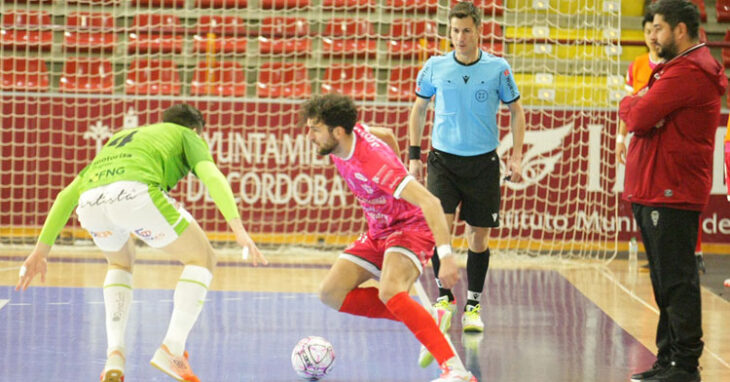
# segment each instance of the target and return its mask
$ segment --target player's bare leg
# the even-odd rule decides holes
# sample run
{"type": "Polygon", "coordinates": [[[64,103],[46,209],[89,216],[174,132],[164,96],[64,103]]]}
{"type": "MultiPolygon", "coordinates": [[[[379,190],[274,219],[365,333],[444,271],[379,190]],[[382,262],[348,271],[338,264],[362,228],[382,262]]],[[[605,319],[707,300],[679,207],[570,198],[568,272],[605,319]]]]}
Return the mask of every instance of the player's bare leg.
{"type": "Polygon", "coordinates": [[[124,378],[126,354],[125,343],[125,335],[132,298],[132,273],[135,256],[134,242],[131,238],[119,251],[104,251],[108,262],[108,269],[103,288],[103,292],[105,307],[105,318],[107,338],[107,359],[100,377],[101,382],[123,382],[124,378]]]}
{"type": "Polygon", "coordinates": [[[348,294],[360,285],[374,276],[371,273],[360,266],[348,260],[342,258],[338,258],[325,276],[319,288],[319,299],[326,305],[336,310],[340,310],[348,294]]]}
{"type": "Polygon", "coordinates": [[[179,381],[200,381],[193,372],[188,361],[188,354],[185,350],[185,344],[189,333],[196,321],[202,309],[209,286],[212,280],[212,272],[215,265],[216,259],[213,249],[203,231],[194,220],[190,224],[176,240],[162,249],[182,261],[185,265],[175,290],[173,299],[174,303],[173,311],[167,333],[160,348],[156,351],[151,361],[152,365],[179,381]]]}

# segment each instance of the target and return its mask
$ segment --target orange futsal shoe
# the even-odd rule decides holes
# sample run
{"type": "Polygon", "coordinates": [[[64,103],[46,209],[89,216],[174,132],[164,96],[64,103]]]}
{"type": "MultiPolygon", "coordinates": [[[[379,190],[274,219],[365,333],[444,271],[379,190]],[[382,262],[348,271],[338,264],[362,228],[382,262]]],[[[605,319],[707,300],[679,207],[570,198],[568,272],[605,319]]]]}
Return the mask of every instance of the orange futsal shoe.
{"type": "Polygon", "coordinates": [[[193,373],[188,361],[189,355],[187,351],[185,351],[183,356],[176,356],[172,355],[166,345],[162,344],[160,348],[158,348],[150,362],[150,364],[180,382],[200,382],[197,376],[193,373]]]}

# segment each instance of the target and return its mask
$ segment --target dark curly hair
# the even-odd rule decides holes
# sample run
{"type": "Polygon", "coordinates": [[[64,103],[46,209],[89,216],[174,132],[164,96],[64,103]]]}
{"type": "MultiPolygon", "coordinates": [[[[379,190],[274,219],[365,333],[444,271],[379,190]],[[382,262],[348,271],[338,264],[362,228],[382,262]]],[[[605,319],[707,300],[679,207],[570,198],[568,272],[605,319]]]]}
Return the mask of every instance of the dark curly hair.
{"type": "Polygon", "coordinates": [[[328,126],[331,130],[340,125],[350,135],[357,121],[357,109],[353,100],[349,97],[340,94],[330,93],[330,94],[315,96],[304,102],[301,107],[300,123],[305,124],[307,119],[313,119],[328,126]]]}
{"type": "Polygon", "coordinates": [[[201,132],[205,125],[205,120],[201,112],[193,106],[186,104],[177,104],[170,107],[163,112],[162,118],[162,122],[173,123],[201,132]]]}
{"type": "Polygon", "coordinates": [[[673,30],[679,23],[684,23],[687,28],[687,32],[690,38],[694,40],[698,38],[700,19],[700,14],[697,5],[687,0],[661,0],[651,5],[650,12],[661,15],[673,30]]]}

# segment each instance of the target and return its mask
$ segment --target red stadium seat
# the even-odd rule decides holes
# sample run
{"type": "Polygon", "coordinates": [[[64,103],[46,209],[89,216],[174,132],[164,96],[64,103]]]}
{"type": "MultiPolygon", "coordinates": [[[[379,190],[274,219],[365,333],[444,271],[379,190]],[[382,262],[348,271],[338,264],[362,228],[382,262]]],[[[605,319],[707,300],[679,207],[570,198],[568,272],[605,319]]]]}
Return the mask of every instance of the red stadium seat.
{"type": "Polygon", "coordinates": [[[93,58],[68,58],[64,65],[63,72],[60,79],[59,88],[60,92],[75,93],[106,93],[111,94],[114,90],[114,76],[111,62],[105,59],[93,58]]]}
{"type": "Polygon", "coordinates": [[[326,25],[322,41],[322,51],[325,56],[334,57],[369,57],[374,58],[377,50],[377,40],[368,38],[369,37],[375,36],[375,29],[372,23],[366,19],[338,18],[333,18],[326,25]]]}
{"type": "Polygon", "coordinates": [[[404,66],[391,69],[388,84],[388,101],[410,101],[414,100],[415,94],[415,90],[416,78],[420,68],[419,66],[404,66]]]}
{"type": "Polygon", "coordinates": [[[184,29],[178,16],[170,14],[139,14],[134,17],[131,28],[133,32],[129,34],[128,51],[131,53],[150,53],[154,52],[171,53],[182,53],[184,29]]]}
{"type": "Polygon", "coordinates": [[[269,62],[261,65],[257,84],[257,96],[263,98],[308,98],[311,94],[311,84],[306,66],[302,63],[274,62],[269,62]]]}
{"type": "Polygon", "coordinates": [[[502,27],[496,22],[488,21],[490,22],[483,22],[481,26],[481,31],[482,43],[480,47],[483,50],[497,56],[501,56],[504,54],[503,37],[502,27]]]}
{"type": "Polygon", "coordinates": [[[207,62],[201,60],[198,64],[193,75],[190,90],[190,95],[199,95],[231,96],[242,97],[246,95],[246,84],[245,73],[241,64],[234,61],[215,62],[209,67],[207,62]]]}
{"type": "Polygon", "coordinates": [[[64,33],[64,47],[67,51],[112,52],[116,44],[117,38],[115,27],[115,22],[112,13],[84,12],[71,12],[66,19],[67,27],[64,33]]]}
{"type": "MultiPolygon", "coordinates": [[[[503,0],[473,0],[474,5],[483,9],[485,17],[489,17],[493,15],[498,16],[502,16],[504,9],[503,0]]],[[[461,0],[451,0],[451,7],[457,4],[461,0]]]]}
{"type": "Polygon", "coordinates": [[[291,17],[266,17],[262,19],[259,34],[259,45],[260,53],[266,55],[280,55],[303,56],[309,55],[312,50],[312,44],[311,39],[306,36],[310,35],[309,23],[305,18],[291,17]]]}
{"type": "Polygon", "coordinates": [[[49,90],[49,74],[44,60],[37,58],[24,58],[4,57],[2,60],[2,73],[0,73],[0,89],[4,90],[33,91],[44,92],[49,90]]]}
{"type": "Polygon", "coordinates": [[[25,50],[37,50],[50,51],[53,43],[53,33],[50,13],[46,11],[20,10],[11,11],[4,12],[2,19],[2,28],[0,28],[0,44],[3,48],[25,50]]]}
{"type": "MultiPolygon", "coordinates": [[[[68,0],[66,2],[69,4],[94,5],[115,5],[119,4],[124,0],[68,0]]],[[[52,1],[48,1],[49,3],[52,1]]]]}
{"type": "Polygon", "coordinates": [[[730,0],[716,0],[717,22],[730,22],[730,0]]]}
{"type": "Polygon", "coordinates": [[[228,53],[245,53],[247,46],[246,31],[245,22],[243,18],[236,16],[216,16],[204,15],[199,18],[196,30],[196,34],[193,37],[193,48],[195,52],[209,52],[213,48],[215,52],[228,53]]]}
{"type": "Polygon", "coordinates": [[[700,13],[700,17],[702,22],[707,22],[707,14],[705,5],[704,0],[691,0],[698,6],[700,13]]]}
{"type": "Polygon", "coordinates": [[[54,1],[52,0],[4,0],[4,2],[9,3],[16,3],[21,4],[19,3],[39,4],[50,4],[54,1]]]}
{"type": "Polygon", "coordinates": [[[388,43],[388,54],[392,57],[412,58],[421,55],[424,59],[438,52],[438,24],[434,21],[428,20],[402,19],[394,19],[391,24],[390,33],[391,40],[388,43]]]}
{"type": "Polygon", "coordinates": [[[396,10],[396,12],[403,11],[411,13],[436,13],[438,8],[438,0],[387,0],[386,4],[388,8],[392,8],[396,10]]]}
{"type": "Polygon", "coordinates": [[[196,0],[196,7],[201,8],[229,8],[242,9],[247,8],[248,4],[248,0],[196,0]]]}
{"type": "Polygon", "coordinates": [[[137,6],[143,8],[157,7],[180,8],[184,8],[186,0],[131,0],[131,6],[137,6]]]}
{"type": "Polygon", "coordinates": [[[325,70],[323,81],[321,88],[322,93],[338,93],[346,95],[358,100],[374,100],[376,96],[376,79],[372,68],[365,65],[341,64],[334,64],[325,70]]]}
{"type": "Polygon", "coordinates": [[[322,5],[323,8],[329,10],[359,10],[374,9],[376,6],[376,0],[323,0],[322,5]]]}
{"type": "Polygon", "coordinates": [[[127,77],[125,81],[125,94],[179,95],[181,91],[181,84],[177,66],[173,60],[149,60],[141,59],[132,61],[127,72],[127,77]]]}
{"type": "Polygon", "coordinates": [[[279,9],[302,8],[308,8],[311,4],[311,0],[261,0],[261,8],[266,9],[279,9]]]}
{"type": "Polygon", "coordinates": [[[311,33],[307,19],[299,17],[266,17],[262,19],[259,34],[266,37],[300,37],[307,36],[311,33]]]}

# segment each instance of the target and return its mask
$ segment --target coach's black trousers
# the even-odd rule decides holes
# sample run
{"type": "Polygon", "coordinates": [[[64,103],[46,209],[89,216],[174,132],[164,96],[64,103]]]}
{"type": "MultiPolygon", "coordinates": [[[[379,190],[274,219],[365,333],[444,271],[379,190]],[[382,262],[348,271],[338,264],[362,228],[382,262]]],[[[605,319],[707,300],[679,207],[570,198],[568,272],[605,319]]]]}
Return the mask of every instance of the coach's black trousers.
{"type": "Polygon", "coordinates": [[[658,349],[657,359],[666,365],[673,361],[678,366],[688,369],[696,368],[703,349],[701,318],[701,301],[698,271],[694,253],[699,227],[699,211],[691,211],[662,207],[655,207],[633,204],[632,209],[640,230],[649,261],[650,273],[654,294],[660,313],[656,337],[656,342],[658,349]]]}

